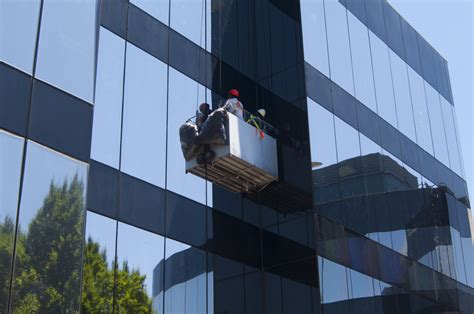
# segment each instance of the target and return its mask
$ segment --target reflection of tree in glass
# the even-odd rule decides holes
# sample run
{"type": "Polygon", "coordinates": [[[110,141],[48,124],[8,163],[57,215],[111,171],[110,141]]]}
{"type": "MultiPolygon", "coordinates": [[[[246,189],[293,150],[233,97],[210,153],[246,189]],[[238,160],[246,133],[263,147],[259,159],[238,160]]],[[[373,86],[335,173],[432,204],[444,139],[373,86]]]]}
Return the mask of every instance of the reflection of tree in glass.
{"type": "Polygon", "coordinates": [[[42,207],[38,209],[36,214],[28,226],[28,232],[24,234],[20,228],[18,232],[15,267],[15,278],[13,284],[13,312],[18,313],[59,313],[70,312],[78,309],[79,305],[81,259],[83,238],[84,213],[84,185],[76,174],[70,182],[65,181],[62,186],[58,186],[51,182],[48,194],[44,198],[42,207]]]}
{"type": "Polygon", "coordinates": [[[9,287],[10,277],[11,255],[13,250],[13,238],[15,226],[13,218],[10,216],[6,216],[3,222],[0,222],[0,312],[5,310],[7,306],[8,292],[9,287]]]}
{"type": "MultiPolygon", "coordinates": [[[[101,250],[99,244],[88,238],[84,252],[84,263],[82,268],[84,217],[85,212],[84,185],[76,174],[70,182],[66,181],[60,186],[50,183],[49,191],[28,227],[28,232],[23,232],[19,226],[17,239],[15,269],[15,275],[12,294],[13,300],[12,308],[14,313],[61,313],[78,312],[80,299],[81,271],[83,276],[82,313],[112,313],[114,274],[113,267],[108,267],[105,249],[101,250]]],[[[125,261],[121,269],[117,267],[117,276],[116,303],[120,313],[152,313],[151,302],[145,290],[145,276],[140,274],[138,270],[130,271],[125,261]]],[[[12,217],[6,217],[0,225],[0,309],[5,309],[8,296],[8,287],[13,237],[15,225],[12,217]]]]}
{"type": "MultiPolygon", "coordinates": [[[[83,276],[82,309],[82,313],[108,313],[112,312],[114,273],[113,268],[117,269],[116,284],[116,312],[121,313],[153,313],[151,300],[146,293],[145,284],[145,275],[140,275],[139,270],[130,270],[126,261],[120,267],[108,267],[106,252],[103,248],[101,251],[99,244],[90,238],[88,238],[85,250],[83,276]]],[[[118,264],[112,263],[116,266],[118,264]]]]}

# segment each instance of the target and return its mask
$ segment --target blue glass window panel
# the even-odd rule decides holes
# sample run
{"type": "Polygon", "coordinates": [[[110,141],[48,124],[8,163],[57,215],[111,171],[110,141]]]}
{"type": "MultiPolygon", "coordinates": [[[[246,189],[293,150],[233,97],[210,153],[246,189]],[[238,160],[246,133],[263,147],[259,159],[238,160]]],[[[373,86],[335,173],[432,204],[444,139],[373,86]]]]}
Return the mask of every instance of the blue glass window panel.
{"type": "Polygon", "coordinates": [[[320,286],[322,297],[321,303],[325,304],[347,300],[349,299],[347,275],[346,272],[346,268],[343,266],[326,259],[318,257],[318,261],[320,272],[320,286]]]}
{"type": "Polygon", "coordinates": [[[125,51],[125,41],[101,26],[100,31],[99,51],[98,58],[95,101],[92,137],[91,150],[91,158],[118,169],[119,165],[120,143],[122,108],[123,78],[125,51]]]}
{"type": "Polygon", "coordinates": [[[429,84],[425,83],[425,87],[427,104],[430,121],[431,131],[434,148],[434,154],[437,159],[449,167],[449,160],[443,119],[441,110],[440,97],[437,91],[432,87],[429,84]]]}
{"type": "Polygon", "coordinates": [[[370,298],[374,296],[374,291],[373,282],[372,278],[366,275],[356,271],[349,269],[349,273],[351,285],[351,294],[352,292],[351,299],[362,298],[370,298]]]}
{"type": "Polygon", "coordinates": [[[185,36],[199,46],[205,48],[205,44],[206,29],[205,31],[206,18],[205,13],[206,9],[206,5],[205,1],[170,0],[170,27],[185,36]]]}
{"type": "Polygon", "coordinates": [[[417,39],[418,35],[414,29],[402,18],[400,19],[404,45],[407,64],[411,66],[417,73],[422,73],[420,59],[420,55],[418,47],[418,41],[417,39]]]}
{"type": "MultiPolygon", "coordinates": [[[[181,149],[179,138],[179,127],[188,119],[195,116],[197,110],[200,103],[206,101],[205,88],[188,77],[175,70],[170,68],[169,74],[168,127],[168,147],[167,151],[168,157],[167,182],[167,189],[199,202],[206,205],[206,189],[205,180],[194,175],[185,173],[185,161],[181,149]]],[[[210,93],[207,93],[208,103],[210,103],[210,93]]]]}
{"type": "Polygon", "coordinates": [[[460,154],[458,148],[458,143],[456,134],[455,121],[454,111],[452,106],[444,97],[440,97],[442,113],[445,129],[447,143],[450,163],[450,168],[459,175],[462,176],[462,171],[460,154]]]}
{"type": "Polygon", "coordinates": [[[356,157],[360,157],[360,153],[359,138],[358,131],[353,128],[349,125],[337,117],[335,117],[335,131],[336,135],[337,151],[338,163],[356,157]]]}
{"type": "Polygon", "coordinates": [[[330,78],[352,95],[354,94],[353,88],[352,68],[351,63],[349,37],[347,24],[346,11],[345,7],[336,0],[329,0],[325,2],[326,21],[327,31],[330,68],[330,78]]]}
{"type": "Polygon", "coordinates": [[[385,42],[386,41],[386,37],[384,20],[382,4],[383,0],[365,0],[367,16],[368,27],[380,38],[385,42]]]}
{"type": "Polygon", "coordinates": [[[393,126],[397,128],[397,121],[393,90],[391,71],[390,67],[389,50],[386,44],[371,32],[369,32],[370,36],[370,41],[375,84],[375,91],[377,103],[378,114],[393,126]]]}
{"type": "Polygon", "coordinates": [[[160,187],[165,187],[166,110],[167,88],[167,65],[131,44],[127,44],[126,59],[123,122],[122,152],[121,169],[127,173],[160,187]]]}
{"type": "Polygon", "coordinates": [[[416,132],[417,138],[417,144],[425,150],[431,154],[433,154],[433,147],[431,137],[431,131],[429,121],[428,112],[426,104],[426,100],[424,88],[423,83],[423,79],[414,71],[410,68],[408,68],[408,74],[410,86],[412,104],[413,108],[415,123],[416,132]]]}
{"type": "Polygon", "coordinates": [[[412,107],[408,77],[407,66],[405,62],[400,57],[390,50],[390,58],[392,74],[396,108],[397,109],[398,127],[400,131],[414,142],[416,142],[416,134],[412,107]]]}
{"type": "Polygon", "coordinates": [[[329,63],[327,45],[326,29],[324,9],[324,5],[323,1],[305,0],[301,0],[300,3],[303,40],[303,44],[305,60],[307,62],[324,74],[329,77],[329,63]]]}
{"type": "Polygon", "coordinates": [[[362,103],[371,109],[372,111],[377,112],[374,85],[374,81],[372,69],[372,64],[369,40],[369,33],[367,27],[362,23],[348,11],[347,13],[349,29],[351,50],[352,63],[355,88],[355,97],[362,103]]]}
{"type": "Polygon", "coordinates": [[[40,79],[64,90],[88,102],[93,103],[93,90],[95,71],[96,25],[96,1],[44,1],[36,69],[36,76],[40,79]]]}
{"type": "MultiPolygon", "coordinates": [[[[119,270],[123,270],[125,263],[130,270],[136,271],[142,276],[144,276],[144,289],[148,296],[149,300],[153,300],[152,305],[153,310],[157,313],[162,313],[163,311],[160,289],[155,288],[162,286],[161,282],[163,279],[163,262],[165,250],[164,243],[165,241],[163,237],[123,223],[118,223],[117,250],[117,258],[119,270]]],[[[118,312],[125,310],[120,308],[120,304],[117,304],[118,312]]]]}
{"type": "Polygon", "coordinates": [[[405,58],[402,34],[400,22],[400,16],[386,1],[382,1],[383,12],[387,37],[387,45],[401,57],[405,58]]]}
{"type": "Polygon", "coordinates": [[[35,53],[37,32],[40,4],[41,0],[20,1],[10,0],[0,1],[0,60],[4,61],[9,64],[29,74],[33,73],[33,61],[35,53]]]}
{"type": "Polygon", "coordinates": [[[130,2],[157,19],[163,23],[163,24],[168,25],[169,15],[169,0],[130,0],[130,2]]]}

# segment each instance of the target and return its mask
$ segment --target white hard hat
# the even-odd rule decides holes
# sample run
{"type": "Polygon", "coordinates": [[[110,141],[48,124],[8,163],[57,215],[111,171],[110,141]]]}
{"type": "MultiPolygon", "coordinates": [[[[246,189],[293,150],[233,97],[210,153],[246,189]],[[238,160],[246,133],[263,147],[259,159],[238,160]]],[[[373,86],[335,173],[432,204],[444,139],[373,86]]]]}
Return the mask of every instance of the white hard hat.
{"type": "Polygon", "coordinates": [[[256,111],[263,117],[265,117],[266,113],[265,109],[260,109],[256,111]]]}

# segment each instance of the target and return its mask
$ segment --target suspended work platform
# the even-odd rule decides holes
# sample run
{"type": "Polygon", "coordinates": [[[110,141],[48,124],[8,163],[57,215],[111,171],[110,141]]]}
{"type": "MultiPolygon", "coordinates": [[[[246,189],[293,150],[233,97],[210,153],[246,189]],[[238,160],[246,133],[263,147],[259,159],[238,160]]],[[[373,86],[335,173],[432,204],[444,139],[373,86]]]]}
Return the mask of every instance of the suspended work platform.
{"type": "Polygon", "coordinates": [[[196,157],[186,162],[186,171],[219,185],[233,192],[253,192],[262,190],[272,182],[278,180],[278,171],[277,148],[276,139],[254,127],[238,117],[232,114],[228,114],[226,125],[227,140],[225,145],[211,145],[210,149],[215,152],[214,160],[204,165],[197,164],[196,157]]]}

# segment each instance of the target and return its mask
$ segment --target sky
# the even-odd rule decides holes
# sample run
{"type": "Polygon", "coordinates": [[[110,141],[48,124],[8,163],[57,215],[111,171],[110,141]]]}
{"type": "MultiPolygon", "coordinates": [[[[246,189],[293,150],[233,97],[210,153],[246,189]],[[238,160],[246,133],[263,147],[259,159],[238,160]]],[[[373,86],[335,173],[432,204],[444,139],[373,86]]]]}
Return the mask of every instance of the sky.
{"type": "Polygon", "coordinates": [[[474,129],[472,123],[474,119],[473,103],[474,97],[474,63],[473,58],[474,24],[473,20],[474,12],[474,1],[470,0],[387,0],[448,62],[454,101],[456,112],[466,178],[471,199],[474,194],[474,178],[473,159],[474,129]]]}

